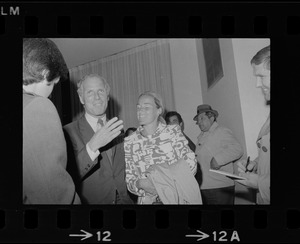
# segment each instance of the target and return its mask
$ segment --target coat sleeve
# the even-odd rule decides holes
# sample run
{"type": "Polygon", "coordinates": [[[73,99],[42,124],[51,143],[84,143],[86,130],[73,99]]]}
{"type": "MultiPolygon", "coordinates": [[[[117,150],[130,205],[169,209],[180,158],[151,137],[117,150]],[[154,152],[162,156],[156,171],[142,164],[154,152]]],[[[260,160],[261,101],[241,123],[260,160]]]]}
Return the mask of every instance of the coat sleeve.
{"type": "MultiPolygon", "coordinates": [[[[83,179],[88,172],[98,163],[98,157],[93,160],[92,160],[87,151],[86,146],[86,145],[80,135],[76,124],[73,123],[68,125],[64,126],[64,129],[70,139],[71,143],[72,142],[75,158],[77,169],[77,173],[80,179],[83,179]]],[[[101,157],[100,154],[99,157],[101,157]]]]}
{"type": "Polygon", "coordinates": [[[220,128],[218,133],[218,137],[220,145],[220,149],[214,156],[215,159],[220,166],[223,166],[229,163],[238,159],[243,155],[243,151],[242,147],[239,142],[235,139],[232,133],[229,129],[225,128],[220,128]]]}
{"type": "Polygon", "coordinates": [[[263,174],[265,175],[260,175],[258,179],[258,185],[259,193],[261,197],[264,204],[270,204],[270,174],[263,174]]]}
{"type": "Polygon", "coordinates": [[[175,135],[173,139],[172,140],[172,145],[175,150],[176,156],[177,154],[178,159],[184,159],[188,164],[194,176],[196,174],[197,170],[197,161],[195,157],[195,153],[192,151],[188,145],[188,141],[183,134],[179,126],[175,126],[173,130],[174,130],[175,135]]]}
{"type": "Polygon", "coordinates": [[[50,100],[38,97],[34,99],[31,103],[26,106],[23,112],[23,202],[30,204],[66,204],[79,203],[72,177],[67,173],[66,168],[67,159],[66,144],[62,129],[62,125],[55,107],[50,100]]]}
{"type": "Polygon", "coordinates": [[[257,173],[259,158],[260,157],[256,157],[253,161],[255,163],[252,171],[253,173],[257,173]]]}

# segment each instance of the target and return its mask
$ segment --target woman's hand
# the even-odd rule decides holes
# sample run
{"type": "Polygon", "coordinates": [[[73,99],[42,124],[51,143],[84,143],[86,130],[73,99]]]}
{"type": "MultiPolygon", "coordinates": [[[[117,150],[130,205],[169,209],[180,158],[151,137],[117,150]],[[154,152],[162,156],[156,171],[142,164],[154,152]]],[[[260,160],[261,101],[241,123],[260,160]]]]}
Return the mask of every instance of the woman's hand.
{"type": "Polygon", "coordinates": [[[137,188],[142,189],[146,192],[152,195],[157,195],[156,189],[155,188],[152,182],[147,178],[144,178],[137,180],[136,184],[137,188]]]}

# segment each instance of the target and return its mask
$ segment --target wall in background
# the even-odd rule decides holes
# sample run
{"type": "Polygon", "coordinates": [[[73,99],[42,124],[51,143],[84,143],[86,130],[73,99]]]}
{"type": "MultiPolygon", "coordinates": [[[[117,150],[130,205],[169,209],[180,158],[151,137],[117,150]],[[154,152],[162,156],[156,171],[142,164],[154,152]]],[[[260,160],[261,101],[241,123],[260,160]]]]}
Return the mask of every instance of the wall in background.
{"type": "Polygon", "coordinates": [[[157,39],[124,38],[62,38],[49,38],[55,42],[58,47],[61,51],[64,57],[67,64],[68,68],[72,68],[86,63],[124,51],[140,45],[154,41],[157,39]]]}
{"type": "Polygon", "coordinates": [[[196,39],[197,46],[199,65],[199,69],[201,80],[202,92],[203,98],[203,102],[211,105],[213,109],[217,110],[219,112],[219,116],[217,120],[219,124],[231,129],[235,136],[245,149],[245,141],[243,123],[240,101],[239,91],[237,81],[235,62],[233,54],[233,50],[232,43],[231,39],[219,39],[220,43],[221,56],[222,60],[224,76],[216,83],[209,88],[208,89],[207,82],[205,63],[203,53],[202,39],[196,39]]]}
{"type": "Polygon", "coordinates": [[[200,77],[198,63],[196,46],[195,39],[170,39],[170,49],[172,68],[172,76],[174,93],[175,105],[176,109],[181,115],[184,121],[185,125],[184,131],[191,140],[195,143],[200,131],[193,118],[196,114],[196,109],[198,105],[202,104],[202,91],[200,81],[200,77]]]}

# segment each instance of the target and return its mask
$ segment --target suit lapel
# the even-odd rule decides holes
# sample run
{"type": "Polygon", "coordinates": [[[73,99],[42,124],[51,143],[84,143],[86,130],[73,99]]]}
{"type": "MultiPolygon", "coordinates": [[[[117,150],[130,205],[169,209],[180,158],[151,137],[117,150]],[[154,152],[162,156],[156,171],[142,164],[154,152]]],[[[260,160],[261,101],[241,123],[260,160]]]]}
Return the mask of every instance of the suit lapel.
{"type": "Polygon", "coordinates": [[[92,128],[87,121],[84,115],[82,115],[80,119],[78,121],[78,125],[81,136],[81,137],[86,145],[87,144],[94,134],[94,132],[92,128]]]}
{"type": "Polygon", "coordinates": [[[106,149],[105,153],[106,152],[108,158],[109,158],[111,165],[113,165],[115,153],[116,151],[116,146],[115,146],[113,141],[107,145],[106,149]]]}

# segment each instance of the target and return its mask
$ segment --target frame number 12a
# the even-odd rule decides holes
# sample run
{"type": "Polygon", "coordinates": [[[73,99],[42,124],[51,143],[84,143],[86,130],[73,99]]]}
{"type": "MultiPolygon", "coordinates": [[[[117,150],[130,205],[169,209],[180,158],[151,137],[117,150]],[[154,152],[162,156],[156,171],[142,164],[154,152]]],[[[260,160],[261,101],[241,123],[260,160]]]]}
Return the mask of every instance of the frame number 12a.
{"type": "Polygon", "coordinates": [[[225,231],[218,231],[220,232],[214,231],[212,232],[212,236],[199,230],[195,230],[197,231],[197,234],[192,234],[186,235],[186,237],[193,238],[197,238],[197,241],[201,241],[207,238],[208,238],[212,237],[214,242],[231,242],[235,241],[240,242],[240,239],[237,231],[234,231],[229,233],[225,231]]]}
{"type": "Polygon", "coordinates": [[[213,234],[213,241],[226,242],[230,241],[230,242],[234,241],[238,241],[239,243],[240,239],[238,235],[238,232],[237,231],[233,231],[233,232],[230,237],[230,233],[229,236],[226,231],[221,231],[219,232],[215,231],[211,234],[213,234]]]}

